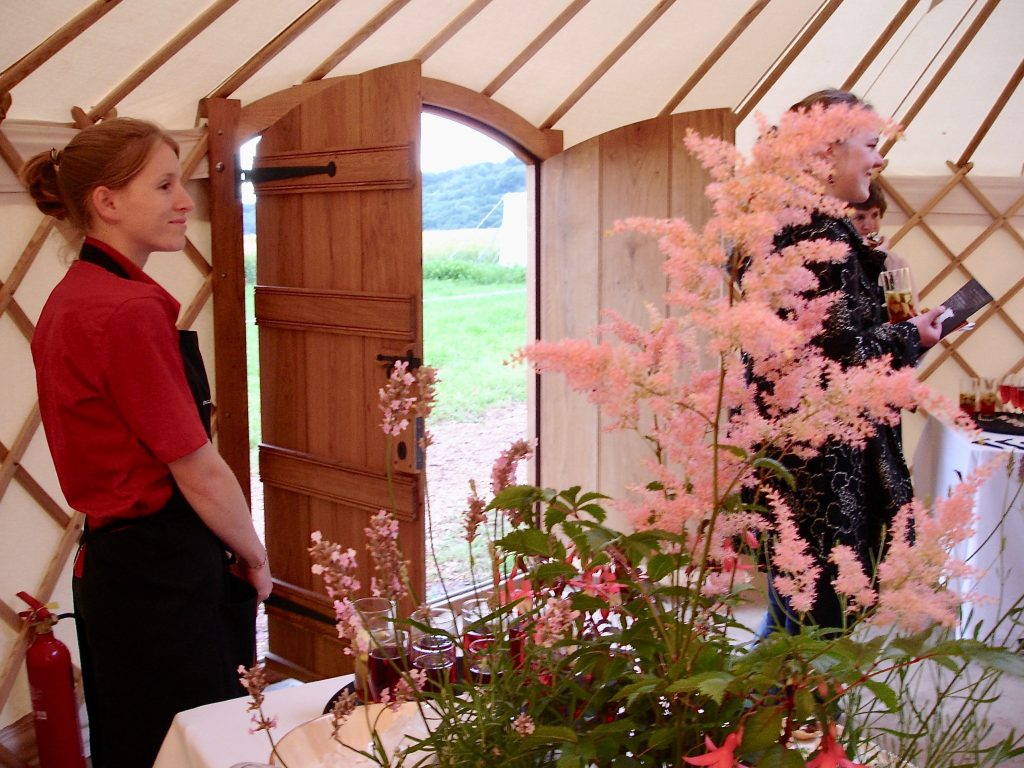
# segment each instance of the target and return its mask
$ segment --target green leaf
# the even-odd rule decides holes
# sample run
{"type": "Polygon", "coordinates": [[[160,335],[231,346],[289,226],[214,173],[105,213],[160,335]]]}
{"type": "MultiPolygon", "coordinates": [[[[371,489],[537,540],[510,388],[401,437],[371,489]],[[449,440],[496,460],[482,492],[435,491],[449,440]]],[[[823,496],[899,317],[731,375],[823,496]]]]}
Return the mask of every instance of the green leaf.
{"type": "Polygon", "coordinates": [[[905,655],[914,657],[919,656],[924,652],[925,646],[931,634],[930,628],[921,632],[911,635],[894,639],[886,651],[886,655],[891,656],[898,655],[892,653],[893,648],[905,655]]]}
{"type": "Polygon", "coordinates": [[[786,749],[780,744],[776,743],[766,751],[757,764],[758,768],[805,768],[806,763],[803,757],[799,751],[794,749],[786,749]]]}
{"type": "Polygon", "coordinates": [[[742,744],[743,753],[762,752],[778,742],[782,728],[783,713],[781,708],[773,707],[759,710],[745,720],[742,744]]]}
{"type": "Polygon", "coordinates": [[[521,529],[510,532],[497,543],[501,548],[508,552],[530,555],[552,556],[551,549],[551,540],[548,534],[535,529],[521,529]]]}
{"type": "Polygon", "coordinates": [[[666,554],[658,554],[648,560],[647,569],[648,578],[654,581],[659,581],[670,573],[678,568],[678,561],[674,556],[666,554]]]}
{"type": "Polygon", "coordinates": [[[544,499],[543,491],[535,486],[527,485],[511,485],[499,492],[487,507],[488,510],[499,509],[529,509],[535,503],[544,499]]]}
{"type": "Polygon", "coordinates": [[[536,579],[544,582],[548,582],[560,578],[571,578],[577,576],[579,573],[578,569],[568,563],[560,561],[543,563],[534,570],[533,575],[536,579]]]}
{"type": "Polygon", "coordinates": [[[756,470],[765,469],[769,471],[778,478],[784,481],[791,489],[795,489],[796,485],[795,479],[790,471],[780,462],[774,459],[767,457],[761,457],[754,460],[752,465],[756,470]]]}
{"type": "Polygon", "coordinates": [[[867,680],[864,684],[879,701],[886,707],[888,711],[894,713],[899,711],[902,705],[896,692],[889,686],[877,681],[867,680]]]}
{"type": "Polygon", "coordinates": [[[979,646],[966,649],[965,656],[989,668],[995,669],[1019,677],[1024,677],[1024,657],[1012,651],[1002,648],[993,648],[979,644],[979,646]]]}
{"type": "Polygon", "coordinates": [[[722,671],[709,671],[674,681],[665,688],[666,692],[671,693],[691,692],[695,691],[712,699],[717,703],[721,703],[728,685],[735,679],[732,674],[722,671]]]}
{"type": "Polygon", "coordinates": [[[533,738],[539,738],[547,742],[576,743],[578,738],[577,734],[570,728],[564,726],[542,725],[537,725],[532,735],[533,738]]]}

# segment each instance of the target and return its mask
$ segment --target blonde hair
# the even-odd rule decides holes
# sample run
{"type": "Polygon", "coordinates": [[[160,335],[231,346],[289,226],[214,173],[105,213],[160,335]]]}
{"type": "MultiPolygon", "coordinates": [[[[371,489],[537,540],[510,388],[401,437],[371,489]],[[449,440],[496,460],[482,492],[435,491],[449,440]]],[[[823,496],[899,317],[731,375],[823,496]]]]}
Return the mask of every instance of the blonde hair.
{"type": "Polygon", "coordinates": [[[131,118],[113,118],[88,127],[78,132],[63,150],[52,149],[36,154],[25,163],[19,174],[40,211],[59,220],[66,220],[84,234],[91,224],[92,210],[89,200],[92,190],[102,186],[114,189],[124,188],[141,170],[160,141],[171,147],[177,156],[179,148],[173,137],[154,123],[131,118]]]}

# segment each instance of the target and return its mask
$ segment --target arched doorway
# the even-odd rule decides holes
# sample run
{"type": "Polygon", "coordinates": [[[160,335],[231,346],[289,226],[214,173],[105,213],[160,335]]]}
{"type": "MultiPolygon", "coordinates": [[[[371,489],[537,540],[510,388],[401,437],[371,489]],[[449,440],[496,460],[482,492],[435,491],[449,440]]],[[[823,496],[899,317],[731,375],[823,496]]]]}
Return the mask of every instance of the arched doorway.
{"type": "MultiPolygon", "coordinates": [[[[282,634],[285,655],[275,652],[272,638],[270,659],[280,670],[301,678],[338,672],[339,655],[333,649],[332,615],[326,600],[309,577],[308,566],[300,555],[308,540],[309,530],[322,527],[319,523],[332,520],[336,515],[328,510],[330,504],[342,509],[370,509],[375,506],[387,506],[386,501],[374,501],[372,492],[354,499],[349,493],[368,477],[364,470],[352,475],[348,460],[324,458],[318,450],[275,445],[273,435],[268,446],[266,387],[262,391],[264,420],[261,425],[264,443],[260,451],[261,474],[267,491],[281,499],[298,492],[304,499],[286,510],[285,516],[268,526],[268,543],[273,559],[285,563],[286,572],[276,568],[277,587],[269,607],[272,636],[282,634]],[[286,549],[273,558],[275,534],[289,539],[292,555],[286,549]],[[305,472],[327,473],[317,479],[303,478],[305,472]]],[[[346,389],[329,383],[324,374],[310,374],[299,355],[307,342],[292,342],[287,363],[278,362],[276,371],[270,376],[271,390],[278,390],[274,434],[302,440],[306,434],[320,430],[323,425],[309,418],[309,410],[292,419],[292,405],[303,402],[317,404],[318,398],[331,389],[346,389]],[[282,399],[280,389],[282,385],[291,388],[282,399]],[[307,387],[307,381],[320,382],[307,387]]],[[[242,137],[261,132],[268,127],[302,119],[301,110],[312,104],[313,108],[332,110],[329,91],[347,77],[286,91],[252,106],[252,112],[243,111],[235,135],[242,137]]],[[[263,314],[260,325],[272,328],[274,333],[295,330],[300,324],[298,315],[287,309],[282,314],[279,301],[296,295],[296,287],[288,283],[291,269],[296,276],[307,273],[334,273],[346,269],[348,251],[327,251],[323,258],[295,271],[289,260],[277,259],[278,266],[270,267],[278,276],[285,275],[285,282],[271,287],[264,284],[264,278],[257,277],[262,287],[256,290],[257,316],[261,291],[265,308],[270,314],[263,314]]],[[[368,298],[362,288],[311,286],[316,299],[297,314],[308,311],[314,316],[313,332],[346,333],[352,324],[336,320],[336,313],[344,314],[352,302],[365,305],[368,298]],[[332,308],[316,306],[326,300],[332,308]]],[[[411,285],[399,290],[400,295],[374,293],[370,301],[399,301],[395,307],[408,306],[413,313],[414,324],[405,329],[387,324],[403,312],[382,314],[383,330],[356,329],[355,333],[368,337],[383,333],[385,338],[391,338],[399,355],[398,346],[421,353],[422,339],[415,306],[423,307],[418,300],[405,305],[406,297],[419,298],[420,289],[411,285]]],[[[423,584],[423,545],[422,533],[417,537],[415,529],[423,531],[421,514],[416,512],[416,497],[423,492],[415,475],[403,478],[410,505],[402,507],[405,521],[413,527],[403,532],[403,544],[408,544],[407,554],[414,558],[419,548],[418,565],[414,562],[413,571],[419,573],[418,583],[423,584]]],[[[314,225],[277,236],[277,249],[292,247],[288,258],[302,258],[305,249],[304,239],[313,230],[335,227],[335,222],[347,222],[348,216],[320,216],[314,225]],[[303,241],[303,248],[289,245],[303,241]]],[[[440,93],[457,107],[454,112],[465,122],[465,105],[458,92],[421,79],[423,102],[417,106],[419,110],[428,106],[427,93],[440,93]]],[[[365,405],[355,407],[346,412],[352,414],[375,412],[369,405],[369,394],[376,391],[376,374],[362,377],[365,405]]],[[[356,521],[331,537],[345,540],[359,551],[361,544],[361,529],[356,521]]],[[[419,275],[419,266],[381,270],[374,258],[363,268],[373,274],[419,275]]],[[[290,140],[280,140],[280,130],[265,160],[272,165],[278,163],[282,152],[289,155],[290,140]]],[[[417,136],[411,140],[385,141],[384,150],[400,155],[414,146],[417,136]]],[[[411,188],[418,192],[418,177],[410,176],[408,182],[399,179],[384,184],[393,188],[411,188]]],[[[523,144],[536,144],[535,138],[512,142],[517,156],[533,158],[523,144]]],[[[348,434],[328,435],[320,440],[321,447],[343,444],[348,434]]],[[[369,456],[376,439],[369,432],[361,439],[367,446],[364,453],[369,456]]],[[[283,221],[289,218],[291,207],[280,207],[272,215],[283,221]]],[[[334,152],[335,140],[312,152],[321,154],[334,152]]],[[[393,115],[381,113],[378,123],[386,129],[393,115]]],[[[322,403],[319,413],[334,413],[340,408],[322,403]]],[[[328,357],[333,347],[326,345],[313,357],[328,357]]],[[[418,76],[418,65],[395,65],[418,76]]],[[[321,120],[312,124],[313,133],[331,121],[321,120]]],[[[532,258],[535,226],[527,237],[532,258]]],[[[379,70],[356,78],[378,78],[379,70]]],[[[268,353],[265,344],[260,353],[265,363],[268,353]]],[[[306,296],[307,286],[298,286],[298,293],[306,296]]],[[[532,310],[526,313],[532,334],[532,310]]],[[[336,232],[327,238],[333,249],[336,232]]],[[[393,242],[385,236],[371,242],[393,242]]],[[[556,144],[543,137],[548,149],[556,144]]],[[[308,154],[309,150],[300,146],[298,154],[308,154]]],[[[377,220],[373,217],[366,225],[372,228],[377,220]]],[[[493,133],[495,127],[479,124],[493,133]]],[[[361,142],[352,151],[361,151],[361,142]]],[[[522,126],[513,128],[523,134],[522,126]]],[[[299,130],[297,138],[307,135],[299,130]]],[[[379,482],[370,477],[370,485],[379,482]]],[[[528,211],[535,206],[528,201],[528,211]]],[[[351,512],[341,512],[343,518],[351,512]]],[[[260,253],[261,264],[266,260],[260,253]]],[[[417,249],[416,258],[422,253],[417,249]]]]}

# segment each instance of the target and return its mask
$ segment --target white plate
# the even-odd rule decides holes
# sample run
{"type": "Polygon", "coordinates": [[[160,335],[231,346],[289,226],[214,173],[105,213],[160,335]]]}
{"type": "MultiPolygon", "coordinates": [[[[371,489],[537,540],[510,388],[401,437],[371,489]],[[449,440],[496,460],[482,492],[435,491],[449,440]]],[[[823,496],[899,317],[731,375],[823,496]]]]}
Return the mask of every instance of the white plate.
{"type": "MultiPolygon", "coordinates": [[[[277,755],[270,755],[269,762],[273,765],[284,763],[290,768],[326,768],[336,766],[347,768],[378,765],[353,750],[372,751],[371,729],[375,729],[389,756],[393,756],[400,750],[407,748],[413,739],[425,737],[427,731],[416,703],[405,703],[396,711],[379,704],[373,704],[357,707],[340,729],[336,741],[331,734],[332,728],[331,715],[324,715],[294,728],[281,738],[276,747],[277,755]]],[[[407,759],[406,764],[411,766],[416,759],[407,759]]]]}

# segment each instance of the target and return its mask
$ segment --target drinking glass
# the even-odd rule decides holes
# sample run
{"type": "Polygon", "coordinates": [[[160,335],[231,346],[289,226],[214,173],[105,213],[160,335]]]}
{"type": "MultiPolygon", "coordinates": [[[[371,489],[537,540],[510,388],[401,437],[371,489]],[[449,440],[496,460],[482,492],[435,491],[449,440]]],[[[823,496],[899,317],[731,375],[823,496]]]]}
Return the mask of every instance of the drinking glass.
{"type": "Polygon", "coordinates": [[[900,269],[882,272],[879,278],[879,283],[883,288],[886,307],[890,322],[894,323],[904,321],[918,314],[914,305],[911,277],[909,267],[900,269]]]}
{"type": "Polygon", "coordinates": [[[990,415],[995,413],[999,398],[998,391],[997,380],[993,378],[981,378],[980,383],[978,397],[978,413],[982,415],[990,415]]]}
{"type": "Polygon", "coordinates": [[[454,642],[450,638],[440,635],[424,634],[413,644],[412,655],[412,663],[414,668],[424,671],[427,676],[428,690],[438,691],[446,685],[455,682],[456,651],[454,642]]]}
{"type": "Polygon", "coordinates": [[[1002,404],[999,410],[1005,412],[1013,412],[1016,407],[1016,392],[1017,378],[1015,374],[1009,373],[1005,373],[999,382],[999,398],[1002,404]]]}
{"type": "MultiPolygon", "coordinates": [[[[385,636],[392,627],[396,609],[395,603],[387,599],[376,597],[366,597],[353,600],[353,606],[360,620],[361,626],[361,632],[366,632],[366,638],[372,648],[375,642],[375,638],[385,636]]],[[[371,693],[368,678],[368,654],[356,652],[354,656],[354,663],[355,691],[365,701],[371,700],[371,693]]]]}
{"type": "Polygon", "coordinates": [[[408,632],[391,626],[383,630],[371,632],[372,641],[367,660],[368,676],[368,689],[371,702],[379,702],[383,691],[387,689],[393,694],[398,681],[402,678],[402,673],[409,671],[409,655],[408,632]]]}
{"type": "Polygon", "coordinates": [[[466,676],[470,681],[479,685],[491,684],[495,670],[494,655],[496,646],[494,637],[473,640],[467,647],[464,660],[466,676]]]}
{"type": "MultiPolygon", "coordinates": [[[[429,627],[442,633],[447,633],[451,634],[455,632],[455,617],[453,611],[448,608],[437,606],[420,606],[409,616],[410,620],[429,627]]],[[[416,627],[409,627],[414,642],[424,631],[416,627]]]]}
{"type": "Polygon", "coordinates": [[[960,379],[959,398],[960,409],[968,415],[973,417],[978,409],[978,379],[965,377],[960,379]]]}
{"type": "Polygon", "coordinates": [[[493,640],[495,636],[495,623],[483,620],[494,611],[490,606],[489,598],[484,597],[465,600],[461,607],[461,613],[463,632],[463,647],[467,649],[475,640],[493,640]]]}

